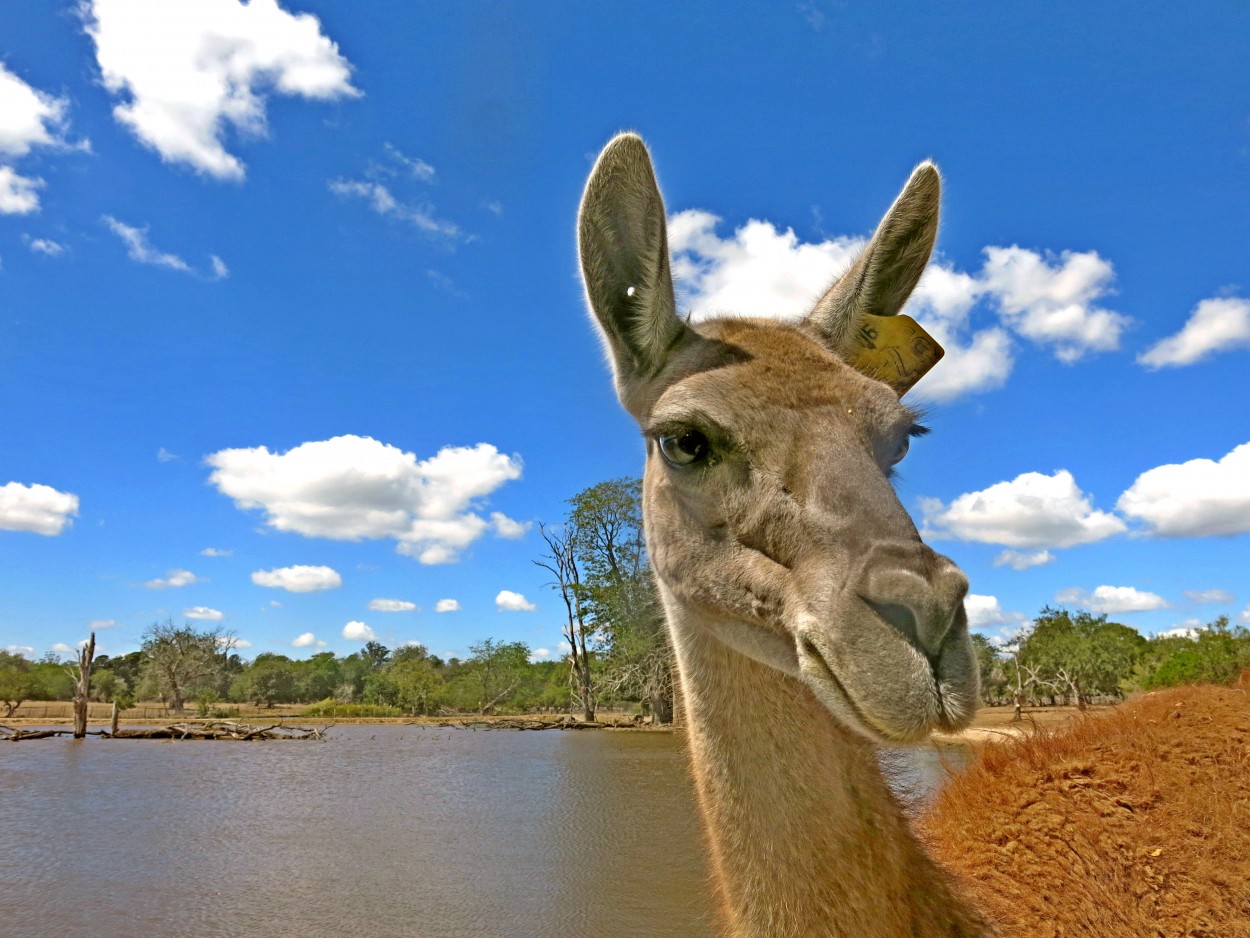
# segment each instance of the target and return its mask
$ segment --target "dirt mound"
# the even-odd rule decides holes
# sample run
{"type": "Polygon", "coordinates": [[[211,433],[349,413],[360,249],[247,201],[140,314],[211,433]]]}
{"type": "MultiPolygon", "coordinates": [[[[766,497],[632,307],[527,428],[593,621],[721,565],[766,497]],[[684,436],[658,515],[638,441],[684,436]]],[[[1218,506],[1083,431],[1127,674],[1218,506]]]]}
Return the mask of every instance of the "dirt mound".
{"type": "Polygon", "coordinates": [[[1137,697],[1106,715],[1084,719],[1016,741],[986,747],[978,764],[949,783],[920,824],[920,833],[940,861],[956,875],[972,902],[996,922],[1003,935],[1048,938],[1143,936],[1250,937],[1250,675],[1243,675],[1236,688],[1204,686],[1173,689],[1137,697]]]}

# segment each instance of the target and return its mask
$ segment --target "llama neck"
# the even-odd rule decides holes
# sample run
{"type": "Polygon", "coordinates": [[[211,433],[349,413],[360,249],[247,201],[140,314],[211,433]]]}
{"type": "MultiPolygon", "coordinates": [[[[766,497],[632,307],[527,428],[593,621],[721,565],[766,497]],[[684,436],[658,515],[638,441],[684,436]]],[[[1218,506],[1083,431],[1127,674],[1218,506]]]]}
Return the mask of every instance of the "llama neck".
{"type": "Polygon", "coordinates": [[[669,609],[687,716],[694,777],[728,935],[743,938],[798,936],[946,936],[983,934],[977,919],[954,898],[947,882],[913,836],[901,809],[885,784],[872,746],[836,723],[800,680],[740,654],[713,637],[709,628],[679,622],[669,609]]]}

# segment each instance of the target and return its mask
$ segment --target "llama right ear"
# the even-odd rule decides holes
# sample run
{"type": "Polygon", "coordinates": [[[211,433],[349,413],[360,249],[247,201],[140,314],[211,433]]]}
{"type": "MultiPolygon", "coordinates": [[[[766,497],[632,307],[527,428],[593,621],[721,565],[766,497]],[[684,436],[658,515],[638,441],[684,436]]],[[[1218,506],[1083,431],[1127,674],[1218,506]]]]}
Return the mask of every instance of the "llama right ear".
{"type": "Polygon", "coordinates": [[[629,387],[657,370],[686,328],[677,317],[667,244],[665,210],[647,149],[639,136],[625,132],[615,137],[602,151],[592,171],[581,202],[578,225],[580,263],[589,303],[610,351],[618,395],[625,404],[629,387]]]}

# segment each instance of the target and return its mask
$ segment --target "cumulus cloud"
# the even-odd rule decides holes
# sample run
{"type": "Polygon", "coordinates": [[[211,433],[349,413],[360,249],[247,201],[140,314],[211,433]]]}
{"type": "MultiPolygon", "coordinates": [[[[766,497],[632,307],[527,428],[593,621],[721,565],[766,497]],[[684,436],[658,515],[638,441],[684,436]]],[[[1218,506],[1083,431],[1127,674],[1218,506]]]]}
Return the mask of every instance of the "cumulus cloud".
{"type": "Polygon", "coordinates": [[[1125,523],[1114,515],[1093,509],[1090,497],[1080,490],[1070,472],[1059,470],[1049,476],[1034,472],[1021,474],[1011,481],[1001,482],[980,491],[960,495],[948,505],[935,498],[921,498],[920,503],[926,537],[937,539],[951,539],[996,544],[1014,548],[1032,548],[1069,547],[1101,540],[1125,530],[1125,523]]]}
{"type": "Polygon", "coordinates": [[[32,532],[48,536],[60,535],[72,522],[72,518],[78,514],[79,501],[76,495],[59,491],[49,486],[40,484],[25,485],[17,482],[11,482],[0,486],[0,530],[32,532]]]}
{"type": "Polygon", "coordinates": [[[529,601],[521,594],[508,590],[502,590],[497,594],[495,601],[498,611],[537,611],[537,606],[529,601]]]}
{"type": "Polygon", "coordinates": [[[540,647],[533,650],[529,657],[530,663],[548,660],[550,659],[551,653],[550,649],[540,647]]]}
{"type": "Polygon", "coordinates": [[[1192,639],[1197,637],[1198,633],[1202,626],[1201,621],[1196,619],[1189,619],[1170,629],[1160,631],[1156,633],[1155,637],[1179,637],[1192,639]]]}
{"type": "MultiPolygon", "coordinates": [[[[178,255],[161,251],[152,246],[149,240],[147,227],[140,228],[126,224],[111,216],[105,215],[102,220],[112,233],[118,237],[126,247],[128,257],[137,263],[165,268],[213,280],[220,279],[227,274],[225,266],[215,255],[210,255],[212,264],[212,274],[203,274],[178,255]]],[[[170,454],[162,447],[159,453],[167,453],[168,457],[177,458],[174,454],[170,454]]]]}
{"type": "Polygon", "coordinates": [[[1231,297],[1205,299],[1197,304],[1186,323],[1179,332],[1158,342],[1137,357],[1138,363],[1152,370],[1190,365],[1221,351],[1250,347],[1250,299],[1231,297]]]}
{"type": "Polygon", "coordinates": [[[1091,593],[1079,588],[1067,588],[1058,592],[1055,598],[1057,602],[1084,608],[1096,613],[1115,614],[1163,609],[1168,607],[1167,601],[1157,594],[1138,590],[1133,587],[1124,587],[1105,585],[1099,585],[1091,593]]]}
{"type": "MultiPolygon", "coordinates": [[[[947,351],[944,358],[925,379],[924,395],[940,401],[1002,386],[1013,367],[1015,350],[1008,330],[1053,349],[1059,359],[1072,362],[1089,352],[1115,349],[1130,318],[1095,305],[1109,290],[1114,274],[1111,264],[1093,252],[1046,254],[1015,247],[986,247],[983,267],[975,274],[959,271],[939,256],[931,263],[908,304],[907,312],[918,320],[947,351]],[[971,314],[979,304],[998,313],[1000,325],[974,326],[971,314]]],[[[780,230],[770,222],[751,219],[726,237],[717,233],[721,218],[707,211],[693,209],[675,213],[669,220],[669,241],[673,256],[673,273],[683,302],[695,321],[726,312],[796,320],[807,312],[836,275],[847,269],[867,241],[862,237],[836,236],[817,243],[803,243],[791,229],[780,230]]]]}
{"type": "Polygon", "coordinates": [[[1225,590],[1216,588],[1216,589],[1185,591],[1184,596],[1191,602],[1198,604],[1233,604],[1236,600],[1235,595],[1225,590]]]}
{"type": "Polygon", "coordinates": [[[1144,523],[1149,534],[1161,537],[1196,537],[1230,535],[1250,532],[1250,442],[1235,448],[1218,461],[1203,458],[1153,468],[1139,475],[1131,487],[1120,496],[1116,506],[1121,513],[1144,523]]]}
{"type": "Polygon", "coordinates": [[[12,654],[27,656],[31,655],[35,650],[33,646],[11,644],[6,646],[5,650],[12,654]]]}
{"type": "Polygon", "coordinates": [[[65,149],[74,146],[66,140],[68,102],[33,88],[10,71],[0,61],[0,214],[31,214],[39,209],[38,191],[44,184],[42,179],[20,175],[12,164],[37,148],[65,149]]]}
{"type": "Polygon", "coordinates": [[[1090,352],[1117,350],[1123,331],[1132,323],[1129,317],[1094,305],[1109,292],[1114,273],[1111,263],[1094,252],[1063,251],[1058,255],[1042,254],[1015,246],[1009,248],[989,247],[983,249],[986,259],[980,278],[984,290],[993,297],[1006,324],[1030,340],[1051,347],[1060,361],[1073,362],[1090,352]]]}
{"type": "Polygon", "coordinates": [[[347,640],[365,642],[374,640],[376,636],[373,630],[366,623],[359,621],[351,621],[346,623],[342,630],[342,637],[347,640]]]}
{"type": "Polygon", "coordinates": [[[201,555],[207,557],[227,557],[232,556],[233,552],[232,550],[225,550],[212,547],[204,548],[200,553],[201,555]]]}
{"type": "Polygon", "coordinates": [[[50,646],[50,650],[58,654],[75,654],[76,649],[62,642],[58,642],[50,646]]]}
{"type": "Polygon", "coordinates": [[[445,598],[437,601],[435,608],[436,613],[445,613],[459,611],[461,607],[459,601],[453,598],[445,598]]]}
{"type": "Polygon", "coordinates": [[[1024,614],[1017,612],[1009,612],[1003,609],[997,597],[989,595],[968,594],[965,598],[964,605],[969,627],[975,629],[983,629],[991,626],[1014,625],[1018,626],[1028,621],[1024,614]]]}
{"type": "Polygon", "coordinates": [[[224,139],[229,128],[241,136],[265,136],[267,96],[274,94],[326,100],[359,95],[350,82],[350,66],[334,42],[322,34],[318,19],[309,13],[289,14],[273,0],[199,0],[195,3],[171,3],[166,0],[89,0],[82,8],[87,33],[92,37],[105,88],[123,100],[113,108],[113,117],[167,162],[184,164],[218,179],[241,180],[245,173],[243,163],[225,148],[224,139]]]}
{"type": "Polygon", "coordinates": [[[486,442],[472,447],[447,447],[425,460],[371,438],[347,435],[324,441],[304,443],[285,453],[270,452],[266,447],[222,450],[206,458],[213,471],[209,480],[241,509],[263,509],[268,526],[309,536],[346,540],[391,538],[397,542],[397,551],[427,564],[449,563],[490,529],[506,536],[517,523],[496,512],[489,521],[477,512],[478,504],[506,482],[521,477],[521,458],[502,454],[486,442]]]}
{"type": "Polygon", "coordinates": [[[300,648],[309,647],[325,647],[327,643],[317,638],[313,632],[304,632],[291,641],[292,646],[300,648]]]}
{"type": "Polygon", "coordinates": [[[341,574],[327,566],[294,565],[270,570],[259,570],[251,573],[251,579],[254,584],[270,588],[280,588],[295,593],[306,593],[339,588],[342,584],[341,574]]]}
{"type": "Polygon", "coordinates": [[[522,538],[531,528],[531,522],[519,522],[512,519],[499,512],[491,512],[490,517],[491,526],[497,536],[506,539],[514,540],[522,538]]]}
{"type": "Polygon", "coordinates": [[[1049,564],[1055,560],[1054,555],[1048,550],[1029,552],[1005,549],[996,556],[993,561],[993,567],[1009,566],[1013,570],[1021,571],[1033,567],[1049,564]]]}
{"type": "Polygon", "coordinates": [[[182,569],[170,569],[165,578],[157,578],[147,581],[143,584],[146,588],[154,589],[180,588],[198,582],[198,578],[193,572],[182,569]]]}
{"type": "Polygon", "coordinates": [[[184,610],[184,616],[188,619],[214,621],[221,621],[224,617],[224,612],[204,606],[195,606],[184,610]]]}
{"type": "Polygon", "coordinates": [[[244,649],[253,647],[253,643],[245,639],[239,638],[231,634],[225,634],[216,636],[216,642],[218,646],[224,649],[244,649]]]}
{"type": "Polygon", "coordinates": [[[416,610],[417,606],[413,602],[395,599],[376,598],[369,601],[368,608],[373,611],[388,612],[403,612],[416,610]]]}

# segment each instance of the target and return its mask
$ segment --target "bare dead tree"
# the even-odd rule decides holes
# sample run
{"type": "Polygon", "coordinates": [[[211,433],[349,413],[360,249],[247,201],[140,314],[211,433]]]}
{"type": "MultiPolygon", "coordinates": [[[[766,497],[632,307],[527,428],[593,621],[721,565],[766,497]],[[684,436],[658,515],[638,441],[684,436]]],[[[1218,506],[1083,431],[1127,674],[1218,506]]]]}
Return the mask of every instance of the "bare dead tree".
{"type": "Polygon", "coordinates": [[[572,521],[564,525],[559,533],[540,524],[540,533],[550,549],[544,559],[532,561],[538,566],[551,572],[556,579],[548,585],[559,591],[566,607],[566,622],[563,629],[565,642],[570,646],[570,667],[569,678],[572,695],[582,706],[584,719],[589,723],[595,720],[596,700],[587,641],[594,633],[594,624],[586,622],[581,599],[582,584],[574,546],[577,541],[577,533],[572,521]]]}
{"type": "Polygon", "coordinates": [[[95,648],[95,637],[92,631],[86,644],[79,650],[77,662],[67,668],[75,682],[75,693],[73,699],[74,725],[73,738],[82,740],[86,735],[91,671],[95,648]]]}

